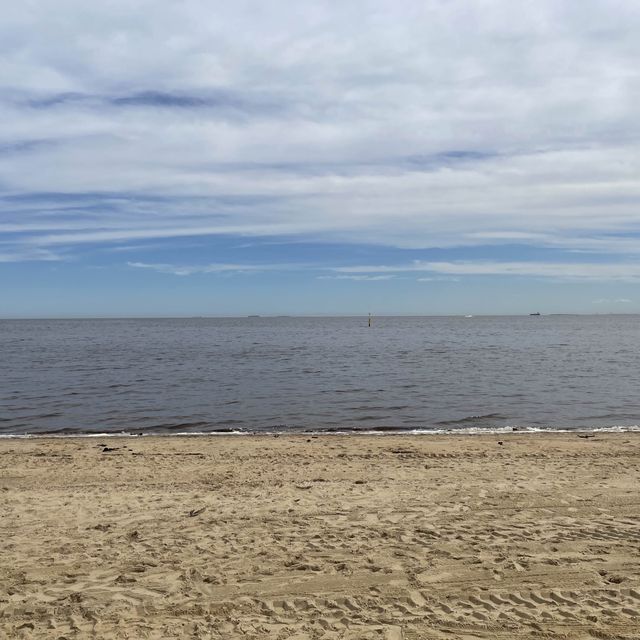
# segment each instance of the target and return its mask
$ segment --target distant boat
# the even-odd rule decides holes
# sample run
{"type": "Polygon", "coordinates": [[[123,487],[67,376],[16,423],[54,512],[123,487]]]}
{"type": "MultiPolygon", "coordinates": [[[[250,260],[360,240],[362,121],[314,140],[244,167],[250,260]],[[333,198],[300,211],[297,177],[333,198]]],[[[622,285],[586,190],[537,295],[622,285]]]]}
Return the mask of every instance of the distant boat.
{"type": "Polygon", "coordinates": [[[533,313],[528,314],[531,316],[541,316],[541,313],[537,312],[533,313]]]}
{"type": "Polygon", "coordinates": [[[473,315],[466,315],[463,317],[468,318],[473,318],[473,315]]]}

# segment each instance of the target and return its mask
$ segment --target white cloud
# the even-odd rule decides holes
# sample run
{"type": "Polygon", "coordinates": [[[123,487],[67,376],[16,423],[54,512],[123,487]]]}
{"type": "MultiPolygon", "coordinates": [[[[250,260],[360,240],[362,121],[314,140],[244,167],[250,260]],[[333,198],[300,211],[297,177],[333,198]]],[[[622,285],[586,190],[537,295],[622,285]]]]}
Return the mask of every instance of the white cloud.
{"type": "MultiPolygon", "coordinates": [[[[452,261],[415,261],[404,264],[382,265],[329,266],[319,263],[238,264],[232,263],[214,263],[202,265],[181,265],[162,263],[128,262],[128,267],[152,270],[161,273],[185,276],[197,274],[254,273],[273,271],[291,271],[326,272],[315,276],[320,280],[382,281],[396,279],[399,274],[425,274],[416,279],[420,282],[459,282],[464,276],[508,276],[545,278],[582,281],[617,281],[640,282],[640,263],[562,263],[540,262],[452,261]]],[[[630,303],[625,297],[614,300],[602,299],[601,302],[630,303]]]]}
{"type": "Polygon", "coordinates": [[[460,282],[460,277],[438,276],[430,276],[428,277],[423,277],[417,278],[417,282],[460,282]]]}
{"type": "MultiPolygon", "coordinates": [[[[294,271],[309,270],[316,271],[325,268],[319,265],[293,263],[281,264],[249,264],[215,263],[203,265],[180,265],[161,263],[127,262],[127,266],[132,268],[147,269],[161,273],[182,276],[188,276],[196,274],[245,274],[275,271],[294,271]]],[[[320,280],[378,281],[385,281],[395,279],[396,275],[369,275],[365,274],[349,275],[320,275],[315,277],[320,280]]]]}
{"type": "Polygon", "coordinates": [[[636,116],[640,82],[640,7],[634,0],[577,2],[545,0],[524,4],[495,0],[479,3],[439,0],[391,2],[325,0],[291,9],[291,3],[243,1],[232,4],[158,1],[88,3],[77,0],[40,0],[3,6],[0,40],[3,79],[0,90],[0,203],[0,237],[12,238],[17,254],[43,248],[205,235],[281,235],[418,248],[510,243],[617,254],[640,252],[640,122],[636,116]],[[76,201],[60,199],[55,193],[76,197],[76,201]]]}
{"type": "Polygon", "coordinates": [[[294,269],[296,265],[261,265],[239,264],[227,264],[223,263],[195,266],[164,264],[162,263],[158,264],[138,262],[127,262],[128,266],[134,268],[148,269],[162,273],[184,276],[199,274],[246,273],[252,273],[273,270],[294,269]]]}
{"type": "Polygon", "coordinates": [[[390,275],[341,275],[337,276],[318,276],[317,279],[322,280],[341,280],[364,281],[387,281],[392,279],[396,276],[390,275]]]}
{"type": "Polygon", "coordinates": [[[9,248],[8,250],[0,248],[0,263],[24,262],[33,261],[58,261],[62,259],[60,256],[52,252],[46,250],[29,248],[25,249],[17,249],[9,248]]]}
{"type": "Polygon", "coordinates": [[[626,298],[610,299],[601,298],[592,301],[593,304],[629,304],[633,302],[631,299],[626,298]]]}
{"type": "Polygon", "coordinates": [[[610,280],[633,281],[640,280],[640,263],[560,263],[538,262],[502,262],[480,261],[436,262],[417,261],[408,264],[400,265],[364,265],[333,268],[335,271],[345,273],[361,273],[365,274],[380,273],[426,272],[459,276],[524,276],[563,279],[590,280],[610,280]]]}

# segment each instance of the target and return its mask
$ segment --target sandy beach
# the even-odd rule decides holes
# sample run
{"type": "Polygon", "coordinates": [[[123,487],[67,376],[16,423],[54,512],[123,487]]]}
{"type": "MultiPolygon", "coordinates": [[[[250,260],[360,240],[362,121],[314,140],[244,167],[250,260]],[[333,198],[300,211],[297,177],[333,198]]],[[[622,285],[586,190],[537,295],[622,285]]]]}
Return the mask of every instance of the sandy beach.
{"type": "Polygon", "coordinates": [[[464,639],[563,638],[638,639],[640,628],[640,434],[550,435],[517,433],[504,436],[294,436],[0,440],[0,637],[53,639],[90,638],[464,639]]]}

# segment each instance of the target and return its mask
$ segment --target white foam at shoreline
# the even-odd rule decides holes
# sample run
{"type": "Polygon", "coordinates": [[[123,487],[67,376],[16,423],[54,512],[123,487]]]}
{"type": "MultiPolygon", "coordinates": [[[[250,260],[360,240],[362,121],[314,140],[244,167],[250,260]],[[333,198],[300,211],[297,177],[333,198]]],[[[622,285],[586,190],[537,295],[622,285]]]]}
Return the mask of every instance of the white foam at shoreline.
{"type": "Polygon", "coordinates": [[[615,433],[640,432],[640,425],[616,425],[614,426],[600,426],[573,428],[565,427],[530,427],[510,426],[491,428],[471,427],[455,429],[430,429],[420,428],[412,429],[358,430],[351,429],[319,430],[244,430],[202,432],[177,432],[171,433],[161,432],[133,433],[127,432],[43,434],[34,433],[20,434],[0,434],[0,439],[30,439],[39,438],[44,439],[55,438],[59,439],[72,438],[104,438],[123,437],[127,438],[154,437],[204,437],[227,436],[250,436],[299,435],[303,436],[360,435],[374,435],[378,436],[397,435],[495,435],[551,433],[615,433]]]}

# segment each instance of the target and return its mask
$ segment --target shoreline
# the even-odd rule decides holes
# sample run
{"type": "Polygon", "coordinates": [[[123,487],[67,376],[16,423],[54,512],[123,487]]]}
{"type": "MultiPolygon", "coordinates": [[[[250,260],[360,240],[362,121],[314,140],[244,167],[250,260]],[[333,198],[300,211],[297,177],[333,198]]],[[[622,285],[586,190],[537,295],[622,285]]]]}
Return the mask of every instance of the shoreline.
{"type": "Polygon", "coordinates": [[[209,638],[385,639],[389,640],[558,637],[575,640],[597,637],[636,639],[640,628],[640,524],[638,490],[640,483],[640,433],[605,433],[518,433],[451,435],[373,434],[295,434],[200,437],[108,437],[108,443],[85,437],[0,438],[0,524],[5,549],[0,558],[0,635],[18,638],[209,638]]]}
{"type": "Polygon", "coordinates": [[[361,428],[277,429],[214,429],[209,431],[139,432],[120,431],[116,432],[68,432],[18,433],[0,434],[0,439],[41,439],[128,438],[214,437],[232,437],[243,436],[247,437],[326,436],[364,436],[368,437],[385,436],[412,436],[416,437],[437,436],[441,437],[458,436],[487,436],[577,434],[586,433],[600,434],[640,433],[640,425],[613,425],[609,426],[575,427],[514,427],[510,426],[490,428],[481,427],[443,428],[413,428],[380,427],[371,429],[361,428]]]}

